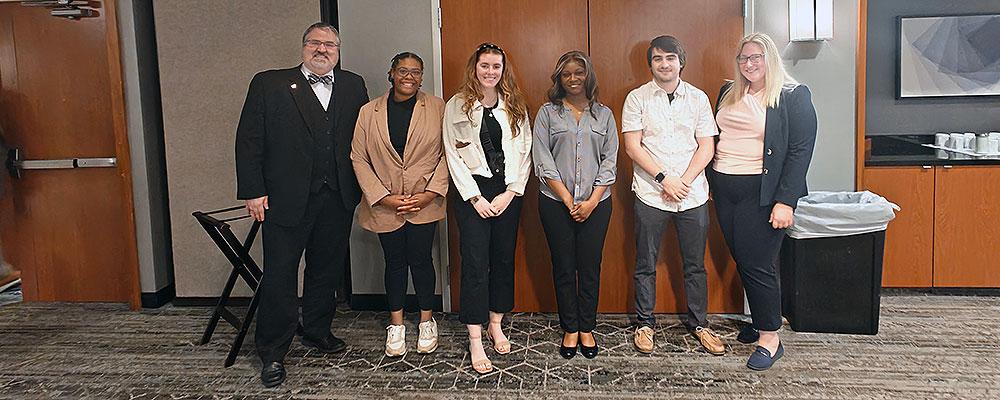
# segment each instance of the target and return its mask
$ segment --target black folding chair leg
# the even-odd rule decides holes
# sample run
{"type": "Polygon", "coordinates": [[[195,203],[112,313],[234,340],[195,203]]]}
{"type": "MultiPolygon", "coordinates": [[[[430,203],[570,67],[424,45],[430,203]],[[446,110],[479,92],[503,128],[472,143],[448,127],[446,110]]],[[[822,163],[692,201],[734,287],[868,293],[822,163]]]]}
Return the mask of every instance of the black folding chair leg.
{"type": "Polygon", "coordinates": [[[227,301],[234,287],[239,275],[236,269],[233,269],[229,277],[208,325],[205,330],[200,342],[199,345],[207,344],[210,341],[216,327],[222,314],[225,309],[227,301]]]}
{"type": "Polygon", "coordinates": [[[256,292],[251,301],[238,333],[225,361],[224,367],[228,368],[234,364],[252,322],[254,318],[259,299],[256,292]]]}

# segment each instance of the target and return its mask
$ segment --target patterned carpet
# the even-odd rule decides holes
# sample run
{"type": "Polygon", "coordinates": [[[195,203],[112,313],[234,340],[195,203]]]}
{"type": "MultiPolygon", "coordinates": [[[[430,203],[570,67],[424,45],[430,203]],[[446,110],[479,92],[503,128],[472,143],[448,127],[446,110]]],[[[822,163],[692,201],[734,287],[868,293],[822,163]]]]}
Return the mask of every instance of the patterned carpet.
{"type": "Polygon", "coordinates": [[[196,346],[212,309],[205,307],[169,307],[132,313],[119,305],[83,304],[11,304],[0,308],[0,398],[112,399],[419,398],[598,398],[935,399],[1000,399],[1000,297],[888,296],[882,299],[881,329],[878,336],[841,335],[782,332],[787,354],[772,371],[752,372],[743,365],[752,348],[734,341],[739,321],[723,316],[712,316],[713,327],[724,336],[732,351],[721,358],[702,352],[673,315],[661,317],[653,355],[641,355],[632,349],[628,317],[621,315],[602,315],[596,332],[603,353],[591,361],[580,356],[568,361],[558,357],[559,326],[555,314],[515,314],[505,323],[513,342],[513,354],[501,357],[488,352],[499,370],[481,378],[470,368],[463,329],[455,315],[438,315],[442,344],[432,356],[415,354],[415,321],[407,321],[408,344],[412,352],[397,360],[383,357],[386,313],[343,311],[334,322],[334,332],[350,343],[347,352],[328,356],[308,351],[296,342],[287,360],[289,379],[278,389],[264,389],[258,382],[259,363],[253,356],[252,334],[233,368],[221,368],[235,330],[222,323],[210,344],[196,346]]]}

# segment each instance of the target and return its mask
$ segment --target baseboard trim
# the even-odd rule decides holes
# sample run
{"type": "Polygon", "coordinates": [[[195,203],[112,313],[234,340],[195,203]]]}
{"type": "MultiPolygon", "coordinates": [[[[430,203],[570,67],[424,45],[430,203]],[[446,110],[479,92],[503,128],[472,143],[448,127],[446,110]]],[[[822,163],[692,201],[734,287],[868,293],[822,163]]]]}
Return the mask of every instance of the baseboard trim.
{"type": "MultiPolygon", "coordinates": [[[[352,294],[350,304],[352,310],[361,311],[387,311],[388,306],[385,294],[352,294]]],[[[419,311],[418,303],[416,295],[412,294],[408,294],[405,299],[404,306],[404,310],[408,312],[414,312],[419,311]]],[[[434,300],[433,311],[443,311],[442,295],[435,295],[434,300]]]]}
{"type": "Polygon", "coordinates": [[[141,306],[144,308],[150,308],[152,309],[159,308],[171,302],[175,297],[175,285],[172,283],[155,292],[145,292],[141,294],[141,306]]]}
{"type": "Polygon", "coordinates": [[[1000,288],[948,288],[939,287],[935,288],[883,288],[881,294],[887,296],[901,296],[924,295],[953,296],[980,296],[991,297],[1000,296],[1000,288]]]}
{"type": "MultiPolygon", "coordinates": [[[[173,299],[173,305],[180,307],[190,307],[215,306],[219,303],[219,297],[177,297],[173,299]]],[[[240,307],[245,307],[249,305],[251,298],[249,297],[230,297],[227,303],[227,306],[240,307]]]]}

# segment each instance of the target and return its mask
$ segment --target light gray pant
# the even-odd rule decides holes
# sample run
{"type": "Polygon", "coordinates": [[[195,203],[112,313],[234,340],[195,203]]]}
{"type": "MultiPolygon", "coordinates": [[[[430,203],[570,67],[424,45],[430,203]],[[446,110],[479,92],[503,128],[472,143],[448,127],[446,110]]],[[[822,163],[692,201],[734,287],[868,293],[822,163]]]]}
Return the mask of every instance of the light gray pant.
{"type": "Polygon", "coordinates": [[[707,313],[707,281],[704,260],[709,220],[707,203],[695,208],[679,212],[668,212],[651,207],[636,198],[635,210],[636,262],[634,276],[635,294],[637,319],[640,326],[655,326],[654,310],[656,290],[656,263],[665,225],[669,220],[673,220],[676,229],[683,265],[684,285],[688,308],[686,326],[690,329],[700,326],[708,328],[707,313]]]}

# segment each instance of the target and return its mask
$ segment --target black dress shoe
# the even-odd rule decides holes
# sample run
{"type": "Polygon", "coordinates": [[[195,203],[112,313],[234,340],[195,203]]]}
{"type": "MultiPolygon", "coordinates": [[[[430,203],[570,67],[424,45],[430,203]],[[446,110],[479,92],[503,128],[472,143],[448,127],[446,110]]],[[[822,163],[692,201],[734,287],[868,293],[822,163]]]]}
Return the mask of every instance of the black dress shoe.
{"type": "Polygon", "coordinates": [[[580,351],[583,356],[588,359],[594,359],[597,355],[600,347],[596,344],[592,347],[584,346],[581,342],[580,347],[580,351]]]}
{"type": "Polygon", "coordinates": [[[264,387],[269,388],[275,387],[281,385],[284,381],[286,377],[286,372],[282,362],[270,362],[264,364],[261,373],[261,381],[264,387]]]}
{"type": "Polygon", "coordinates": [[[306,336],[301,336],[301,342],[304,346],[316,349],[324,353],[337,353],[346,350],[346,343],[332,334],[329,334],[326,338],[319,340],[313,339],[306,336]]]}
{"type": "Polygon", "coordinates": [[[572,347],[568,347],[560,345],[560,349],[559,352],[562,357],[566,359],[572,359],[575,355],[577,351],[577,347],[576,346],[572,347]]]}
{"type": "Polygon", "coordinates": [[[758,341],[760,336],[758,330],[753,327],[753,325],[745,325],[740,331],[737,336],[737,341],[744,344],[752,344],[758,341]]]}

